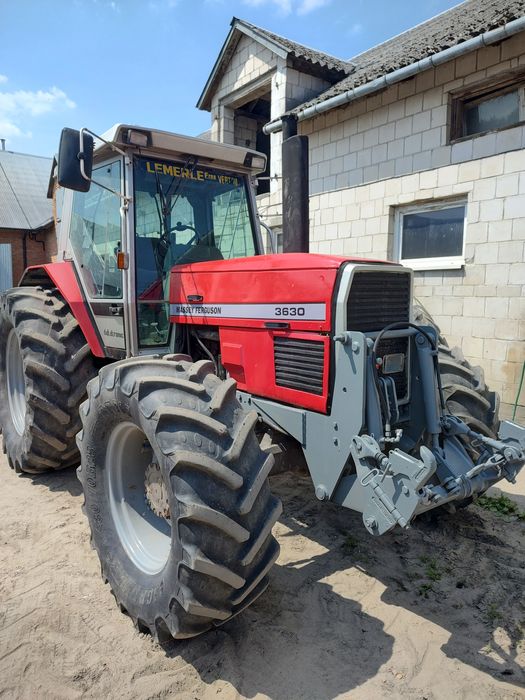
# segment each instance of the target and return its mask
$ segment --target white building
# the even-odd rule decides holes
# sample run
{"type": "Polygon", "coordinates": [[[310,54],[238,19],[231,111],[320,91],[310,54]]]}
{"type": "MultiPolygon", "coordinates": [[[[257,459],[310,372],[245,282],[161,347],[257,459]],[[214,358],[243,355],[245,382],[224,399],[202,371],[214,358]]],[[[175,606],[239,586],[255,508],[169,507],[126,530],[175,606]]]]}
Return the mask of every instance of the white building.
{"type": "MultiPolygon", "coordinates": [[[[281,223],[281,116],[291,112],[298,117],[298,133],[309,135],[310,161],[310,250],[314,252],[396,259],[415,268],[415,294],[435,318],[451,345],[458,345],[472,362],[484,368],[486,380],[502,397],[504,417],[512,413],[525,360],[525,2],[521,0],[470,0],[346,62],[313,50],[235,18],[197,106],[212,113],[212,139],[255,147],[269,154],[269,180],[260,181],[258,200],[262,220],[278,229],[281,223]]],[[[525,390],[523,386],[515,418],[525,420],[525,390]]]]}

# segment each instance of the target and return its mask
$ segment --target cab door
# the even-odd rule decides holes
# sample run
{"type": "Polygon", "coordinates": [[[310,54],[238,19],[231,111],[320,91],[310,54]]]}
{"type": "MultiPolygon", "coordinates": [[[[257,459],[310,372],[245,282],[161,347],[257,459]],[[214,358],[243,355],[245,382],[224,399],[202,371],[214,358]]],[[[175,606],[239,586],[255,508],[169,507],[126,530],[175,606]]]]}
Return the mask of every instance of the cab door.
{"type": "Polygon", "coordinates": [[[117,254],[122,248],[122,239],[121,200],[115,193],[123,191],[122,172],[122,160],[118,158],[109,161],[93,169],[91,186],[89,192],[75,192],[73,196],[69,235],[69,244],[77,273],[101,340],[108,356],[116,358],[126,357],[126,340],[124,322],[123,271],[117,268],[117,254]],[[99,185],[103,185],[114,192],[110,191],[99,185]]]}

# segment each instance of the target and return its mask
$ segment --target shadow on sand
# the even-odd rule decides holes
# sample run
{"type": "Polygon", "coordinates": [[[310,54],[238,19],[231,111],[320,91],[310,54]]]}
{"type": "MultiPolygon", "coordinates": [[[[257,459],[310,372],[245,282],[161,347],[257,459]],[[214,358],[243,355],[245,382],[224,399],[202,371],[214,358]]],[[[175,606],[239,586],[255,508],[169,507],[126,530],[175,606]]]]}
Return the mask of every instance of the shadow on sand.
{"type": "MultiPolygon", "coordinates": [[[[278,527],[281,543],[289,541],[271,575],[270,587],[253,606],[223,626],[196,639],[164,645],[165,656],[191,664],[207,685],[222,680],[232,683],[240,696],[253,697],[261,692],[275,700],[294,698],[322,700],[339,696],[367,682],[393,655],[394,637],[385,631],[383,621],[363,611],[361,604],[338,593],[328,580],[334,574],[354,577],[361,571],[362,599],[378,580],[386,588],[380,600],[388,606],[402,607],[446,630],[451,636],[442,649],[445,654],[502,681],[521,687],[525,686],[525,671],[517,660],[517,648],[523,643],[525,624],[525,523],[507,522],[474,506],[452,515],[440,512],[419,520],[410,531],[397,530],[375,539],[364,530],[360,515],[329,504],[321,504],[314,498],[309,477],[295,472],[272,477],[272,489],[283,499],[284,511],[278,527]],[[508,637],[510,652],[503,649],[495,633],[496,627],[508,637]],[[304,559],[305,542],[315,554],[304,559]]],[[[31,477],[32,483],[80,497],[81,489],[73,468],[60,473],[31,477]]]]}

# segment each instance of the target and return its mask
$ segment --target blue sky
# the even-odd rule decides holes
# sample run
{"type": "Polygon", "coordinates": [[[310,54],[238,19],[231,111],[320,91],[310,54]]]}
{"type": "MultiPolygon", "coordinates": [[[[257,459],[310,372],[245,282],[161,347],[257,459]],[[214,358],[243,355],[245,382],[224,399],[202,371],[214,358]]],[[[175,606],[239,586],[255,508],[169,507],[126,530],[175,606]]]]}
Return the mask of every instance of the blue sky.
{"type": "Polygon", "coordinates": [[[228,31],[232,16],[236,16],[299,42],[342,58],[348,58],[457,4],[455,0],[87,0],[0,0],[0,138],[6,138],[8,150],[51,156],[57,148],[61,128],[85,126],[100,134],[116,122],[134,123],[196,136],[209,127],[210,113],[197,111],[195,105],[228,31]]]}

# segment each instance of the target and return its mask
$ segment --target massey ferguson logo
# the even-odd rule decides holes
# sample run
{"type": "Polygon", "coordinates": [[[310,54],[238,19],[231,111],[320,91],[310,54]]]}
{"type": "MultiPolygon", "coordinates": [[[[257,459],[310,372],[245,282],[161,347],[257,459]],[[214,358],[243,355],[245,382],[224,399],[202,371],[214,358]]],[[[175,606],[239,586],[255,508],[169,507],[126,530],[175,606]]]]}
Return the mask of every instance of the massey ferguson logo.
{"type": "Polygon", "coordinates": [[[172,305],[171,315],[175,315],[210,316],[222,316],[222,306],[212,306],[194,305],[188,306],[176,305],[172,305]]]}

